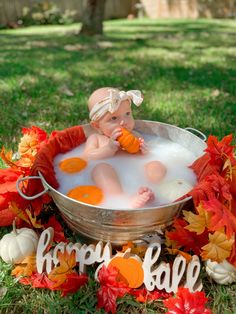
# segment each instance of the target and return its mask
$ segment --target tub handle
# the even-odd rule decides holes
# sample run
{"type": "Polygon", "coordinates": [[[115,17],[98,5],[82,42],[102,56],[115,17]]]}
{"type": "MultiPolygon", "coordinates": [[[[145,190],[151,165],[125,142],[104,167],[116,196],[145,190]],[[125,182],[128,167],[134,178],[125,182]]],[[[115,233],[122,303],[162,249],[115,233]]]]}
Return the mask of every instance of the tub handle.
{"type": "Polygon", "coordinates": [[[22,178],[21,178],[17,180],[16,185],[17,190],[18,192],[24,199],[29,200],[33,200],[43,195],[48,192],[48,188],[45,188],[44,186],[44,190],[37,194],[32,196],[28,196],[23,193],[20,187],[20,183],[26,180],[36,179],[40,179],[40,180],[42,179],[38,176],[27,176],[22,178]]]}
{"type": "Polygon", "coordinates": [[[205,134],[198,130],[194,128],[190,127],[186,127],[185,130],[190,131],[188,132],[194,133],[204,141],[208,140],[207,139],[207,136],[205,134]]]}

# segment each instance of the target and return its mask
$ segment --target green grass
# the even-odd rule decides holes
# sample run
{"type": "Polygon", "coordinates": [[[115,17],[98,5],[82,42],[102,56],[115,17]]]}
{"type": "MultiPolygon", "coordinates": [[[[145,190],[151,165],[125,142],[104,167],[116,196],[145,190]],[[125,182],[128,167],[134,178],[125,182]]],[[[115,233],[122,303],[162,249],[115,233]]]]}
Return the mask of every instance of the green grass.
{"type": "MultiPolygon", "coordinates": [[[[21,128],[36,125],[49,132],[55,129],[63,129],[70,126],[87,122],[88,116],[86,101],[92,91],[100,86],[112,86],[124,89],[140,89],[146,98],[144,104],[134,111],[136,118],[159,121],[184,127],[189,126],[200,130],[207,135],[213,134],[220,138],[230,133],[236,134],[235,122],[236,118],[236,20],[117,20],[105,22],[105,33],[104,37],[90,38],[76,36],[81,25],[36,27],[0,31],[0,146],[16,149],[21,135],[21,128]]],[[[96,285],[92,280],[89,285],[70,297],[61,298],[59,293],[42,290],[36,290],[18,284],[10,274],[10,269],[6,264],[0,263],[0,313],[103,313],[96,310],[96,285]]],[[[214,284],[204,277],[204,287],[214,313],[236,313],[235,296],[236,292],[235,285],[227,287],[214,284]]],[[[134,302],[131,298],[126,298],[118,305],[118,313],[159,313],[163,312],[160,302],[143,305],[134,302]]]]}
{"type": "Polygon", "coordinates": [[[1,118],[0,131],[1,144],[11,147],[19,141],[21,127],[37,125],[48,131],[86,122],[88,117],[86,101],[92,91],[101,86],[115,86],[125,89],[141,89],[145,97],[144,105],[135,110],[135,118],[156,120],[184,127],[189,126],[199,129],[207,135],[213,134],[222,138],[225,134],[235,133],[236,103],[236,77],[235,54],[236,22],[231,20],[174,20],[170,21],[138,20],[129,21],[119,20],[105,22],[105,36],[93,39],[77,37],[79,25],[65,26],[31,27],[23,29],[0,31],[1,42],[0,51],[0,114],[1,118]],[[68,90],[72,92],[73,97],[68,95],[68,90]]]}

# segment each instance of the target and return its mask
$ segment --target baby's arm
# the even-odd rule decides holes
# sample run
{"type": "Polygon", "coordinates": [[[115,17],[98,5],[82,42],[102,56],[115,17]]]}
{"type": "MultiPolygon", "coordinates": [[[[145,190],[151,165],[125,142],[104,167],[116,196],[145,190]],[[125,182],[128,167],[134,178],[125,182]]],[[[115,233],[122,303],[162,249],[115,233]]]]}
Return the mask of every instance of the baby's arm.
{"type": "Polygon", "coordinates": [[[83,157],[88,160],[95,160],[99,159],[108,158],[114,156],[115,154],[119,148],[119,144],[117,141],[107,138],[103,135],[95,134],[91,134],[88,138],[86,142],[85,147],[83,154],[83,157]]]}

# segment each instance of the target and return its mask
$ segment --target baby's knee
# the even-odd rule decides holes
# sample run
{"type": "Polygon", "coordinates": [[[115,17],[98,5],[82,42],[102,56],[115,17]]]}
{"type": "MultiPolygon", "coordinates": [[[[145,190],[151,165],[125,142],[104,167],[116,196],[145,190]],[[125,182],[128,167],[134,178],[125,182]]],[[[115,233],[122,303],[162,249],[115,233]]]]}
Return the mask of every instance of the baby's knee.
{"type": "Polygon", "coordinates": [[[166,174],[167,170],[165,166],[159,161],[149,161],[145,166],[145,174],[149,181],[153,183],[158,183],[163,179],[166,174]]]}

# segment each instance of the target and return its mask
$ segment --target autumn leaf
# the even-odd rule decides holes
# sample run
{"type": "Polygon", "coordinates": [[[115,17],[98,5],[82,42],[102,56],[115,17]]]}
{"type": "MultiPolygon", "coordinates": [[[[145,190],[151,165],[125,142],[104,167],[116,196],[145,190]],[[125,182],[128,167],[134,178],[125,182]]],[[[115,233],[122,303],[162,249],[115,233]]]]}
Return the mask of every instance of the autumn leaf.
{"type": "Polygon", "coordinates": [[[230,184],[222,177],[218,174],[217,173],[213,173],[213,174],[207,176],[199,182],[197,184],[194,188],[194,189],[189,192],[189,195],[193,196],[194,204],[197,206],[201,201],[208,200],[215,198],[217,198],[221,201],[224,202],[225,200],[229,201],[233,198],[230,192],[230,184]]]}
{"type": "Polygon", "coordinates": [[[30,225],[30,221],[28,216],[25,212],[24,210],[20,209],[16,203],[15,202],[11,202],[10,206],[9,207],[16,216],[24,221],[28,224],[30,225]]]}
{"type": "Polygon", "coordinates": [[[85,274],[71,273],[72,274],[68,274],[67,277],[66,281],[59,287],[58,288],[62,293],[62,297],[63,297],[70,293],[75,293],[81,286],[85,285],[88,281],[88,276],[85,274]]]}
{"type": "Polygon", "coordinates": [[[40,221],[37,221],[37,217],[33,216],[30,211],[31,210],[27,209],[25,211],[28,216],[30,223],[34,228],[43,228],[43,226],[40,221]]]}
{"type": "Polygon", "coordinates": [[[20,142],[18,148],[19,153],[23,156],[25,155],[30,156],[28,155],[34,156],[37,154],[41,146],[47,139],[47,133],[43,130],[35,126],[30,127],[32,128],[24,128],[22,129],[23,137],[22,137],[20,142]]]}
{"type": "Polygon", "coordinates": [[[19,280],[20,283],[26,285],[30,285],[35,288],[44,288],[52,290],[56,290],[56,288],[52,286],[54,286],[54,282],[49,279],[45,273],[34,273],[29,277],[24,277],[19,280]]]}
{"type": "Polygon", "coordinates": [[[227,207],[216,199],[213,199],[208,201],[203,202],[204,207],[208,212],[212,213],[211,219],[209,223],[209,230],[214,231],[218,230],[225,227],[227,236],[229,240],[235,232],[236,234],[236,217],[229,211],[227,207]]]}
{"type": "Polygon", "coordinates": [[[228,158],[227,158],[223,166],[222,173],[222,174],[226,181],[232,181],[233,171],[233,167],[230,159],[228,158]]]}
{"type": "Polygon", "coordinates": [[[226,235],[223,232],[217,231],[213,233],[215,234],[209,234],[209,243],[206,245],[202,247],[202,251],[201,256],[203,260],[205,260],[210,259],[219,263],[223,261],[225,259],[230,256],[233,244],[234,244],[234,240],[232,239],[228,239],[226,235]]]}
{"type": "Polygon", "coordinates": [[[187,263],[189,263],[192,259],[192,255],[189,254],[185,252],[178,249],[173,248],[175,249],[166,248],[167,252],[170,254],[174,255],[178,255],[178,254],[184,257],[185,258],[187,263]]]}
{"type": "Polygon", "coordinates": [[[137,255],[142,258],[142,256],[143,258],[147,249],[147,247],[145,246],[137,245],[132,242],[133,241],[129,241],[124,245],[123,244],[122,248],[121,252],[126,252],[127,249],[132,249],[129,251],[133,254],[137,255]]]}
{"type": "Polygon", "coordinates": [[[197,255],[199,255],[201,251],[201,247],[207,243],[208,242],[207,233],[205,232],[200,235],[196,235],[196,234],[185,229],[187,225],[186,221],[180,218],[176,218],[173,223],[172,226],[174,228],[170,231],[166,231],[166,237],[172,241],[176,242],[177,244],[177,248],[183,247],[185,251],[192,251],[197,255]]]}
{"type": "Polygon", "coordinates": [[[36,258],[35,254],[33,255],[32,255],[25,257],[23,261],[19,264],[12,270],[11,274],[17,277],[22,276],[24,276],[28,277],[32,275],[32,274],[36,272],[36,258]]]}
{"type": "Polygon", "coordinates": [[[160,298],[164,299],[169,298],[172,294],[173,293],[168,293],[164,291],[161,291],[156,289],[152,291],[148,291],[148,290],[144,288],[139,288],[141,289],[132,289],[130,292],[131,296],[132,294],[138,302],[143,303],[150,301],[154,301],[160,299],[160,298]]]}
{"type": "Polygon", "coordinates": [[[45,229],[49,228],[47,227],[52,227],[54,230],[54,234],[53,241],[59,243],[59,242],[63,242],[67,243],[68,241],[65,236],[64,231],[61,225],[56,218],[55,215],[51,217],[50,217],[47,223],[45,224],[44,225],[45,229]]]}
{"type": "Polygon", "coordinates": [[[65,296],[69,293],[73,293],[77,291],[81,286],[87,283],[88,279],[87,275],[83,274],[82,275],[78,275],[77,273],[68,274],[67,277],[66,281],[61,285],[57,287],[55,287],[55,283],[49,279],[47,275],[44,273],[38,274],[40,273],[34,273],[29,277],[25,277],[20,279],[19,282],[22,284],[26,285],[30,285],[35,288],[43,288],[47,289],[52,290],[52,291],[57,290],[61,291],[61,296],[65,296]]]}
{"type": "Polygon", "coordinates": [[[199,214],[195,214],[190,211],[183,211],[184,217],[184,219],[190,224],[185,227],[185,229],[186,229],[193,232],[196,232],[197,235],[202,234],[207,227],[208,227],[210,219],[210,213],[206,211],[202,205],[202,203],[200,203],[198,207],[196,209],[198,213],[199,214]]]}
{"type": "Polygon", "coordinates": [[[48,275],[48,278],[52,281],[54,282],[54,287],[57,287],[64,283],[67,279],[67,275],[73,273],[73,269],[76,265],[76,260],[75,253],[74,251],[69,254],[65,249],[65,253],[59,252],[58,253],[59,266],[55,267],[48,275]]]}
{"type": "Polygon", "coordinates": [[[116,301],[118,297],[122,297],[131,290],[130,289],[125,283],[121,281],[117,281],[117,278],[119,273],[117,269],[115,267],[111,266],[107,268],[103,265],[98,274],[98,279],[100,283],[100,287],[97,292],[98,303],[97,307],[99,308],[103,308],[107,312],[115,313],[116,311],[116,301]]]}
{"type": "Polygon", "coordinates": [[[205,307],[206,303],[208,300],[206,297],[204,292],[199,292],[199,291],[192,293],[190,292],[188,288],[179,287],[176,296],[171,297],[166,300],[163,301],[164,305],[168,308],[168,312],[165,313],[168,314],[212,314],[211,310],[205,307]]]}
{"type": "Polygon", "coordinates": [[[205,151],[209,153],[210,157],[210,163],[221,166],[222,167],[224,163],[227,158],[233,159],[234,158],[233,153],[234,148],[231,144],[233,138],[232,134],[226,136],[220,141],[218,141],[217,137],[210,135],[207,141],[207,148],[205,151]]]}

